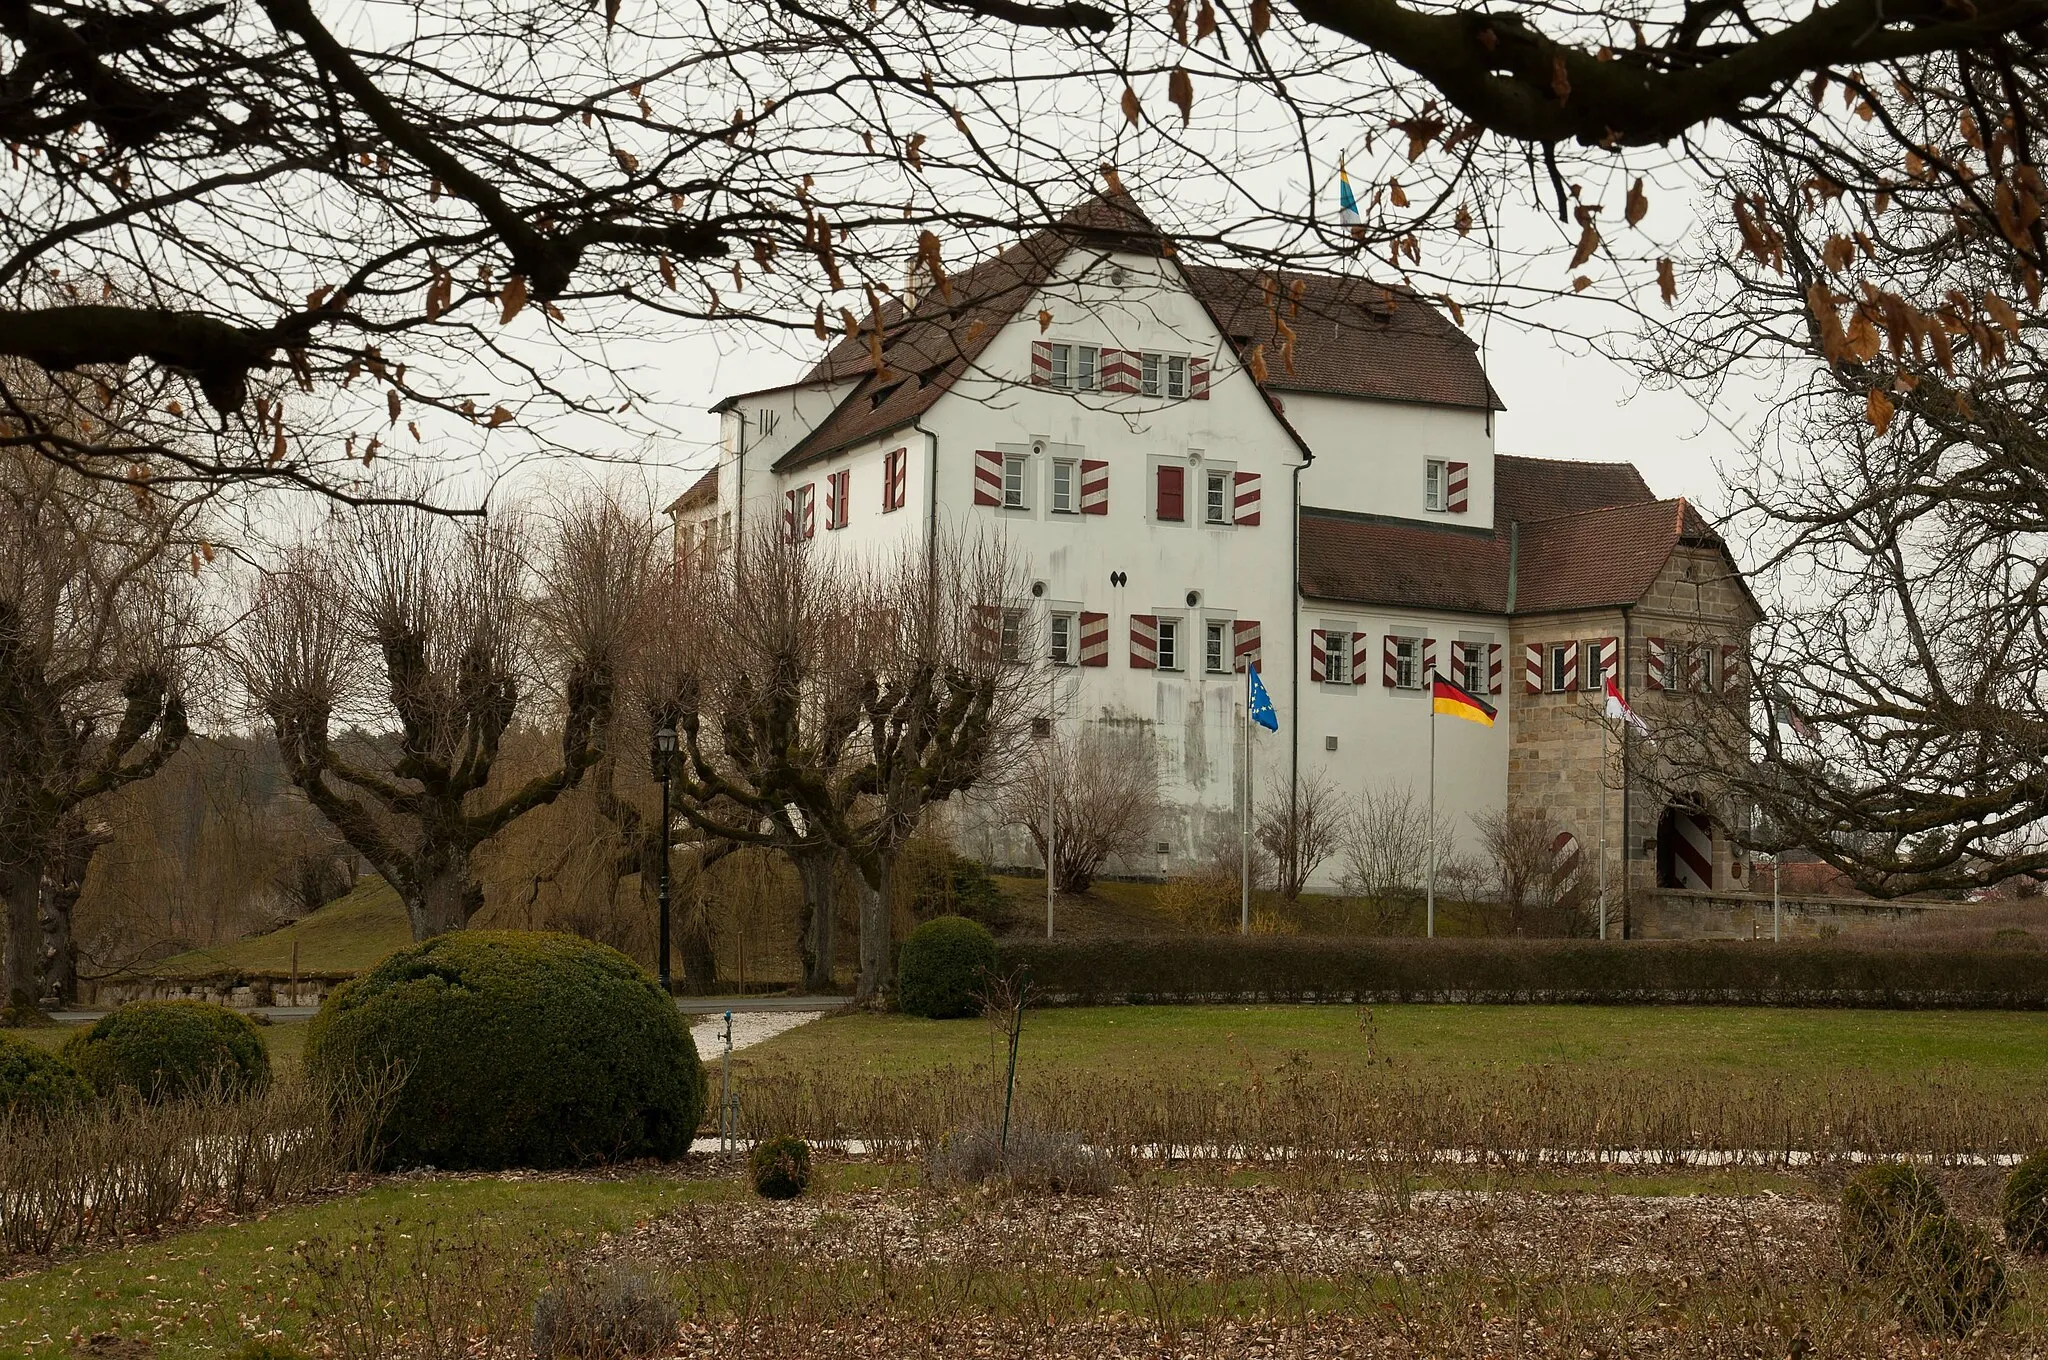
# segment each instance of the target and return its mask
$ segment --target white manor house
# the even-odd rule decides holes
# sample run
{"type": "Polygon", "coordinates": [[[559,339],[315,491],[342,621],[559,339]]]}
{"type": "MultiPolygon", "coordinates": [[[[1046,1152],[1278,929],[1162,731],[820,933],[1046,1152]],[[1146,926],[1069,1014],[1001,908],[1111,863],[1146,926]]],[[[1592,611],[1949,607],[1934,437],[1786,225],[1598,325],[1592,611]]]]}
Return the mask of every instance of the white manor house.
{"type": "MultiPolygon", "coordinates": [[[[1613,888],[1740,888],[1745,867],[1716,822],[1695,804],[1661,806],[1618,774],[1603,801],[1598,724],[1586,720],[1610,674],[1653,724],[1658,692],[1732,684],[1758,610],[1724,544],[1683,500],[1658,500],[1630,463],[1543,460],[1495,453],[1497,399],[1471,340],[1425,300],[1375,283],[1184,265],[1128,199],[1101,198],[924,294],[889,304],[881,372],[865,335],[840,340],[795,384],[724,398],[721,459],[670,507],[681,555],[727,552],[741,534],[788,533],[864,557],[936,534],[998,524],[1035,579],[1036,639],[1062,673],[1061,722],[1150,723],[1169,809],[1152,854],[1126,872],[1178,872],[1207,861],[1237,826],[1244,663],[1256,660],[1280,716],[1279,733],[1258,732],[1254,779],[1261,793],[1319,769],[1349,797],[1392,783],[1424,793],[1430,737],[1425,678],[1433,666],[1500,708],[1496,726],[1437,720],[1437,800],[1476,856],[1475,814],[1523,802],[1548,806],[1591,865],[1604,800],[1613,888]]],[[[963,847],[1001,865],[1039,862],[1022,828],[978,827],[963,847]]]]}

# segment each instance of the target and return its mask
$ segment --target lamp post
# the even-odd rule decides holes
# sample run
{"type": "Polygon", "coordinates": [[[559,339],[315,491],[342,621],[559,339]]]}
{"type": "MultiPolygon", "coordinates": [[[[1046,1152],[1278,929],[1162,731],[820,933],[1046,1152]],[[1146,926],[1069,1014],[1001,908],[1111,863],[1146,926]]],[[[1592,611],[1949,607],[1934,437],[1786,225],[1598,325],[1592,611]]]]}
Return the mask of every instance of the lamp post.
{"type": "Polygon", "coordinates": [[[677,748],[677,735],[673,726],[664,724],[654,731],[651,758],[654,774],[661,786],[661,805],[660,824],[661,846],[658,882],[658,973],[660,985],[665,993],[671,992],[670,951],[670,858],[671,836],[670,785],[673,761],[677,748]]]}

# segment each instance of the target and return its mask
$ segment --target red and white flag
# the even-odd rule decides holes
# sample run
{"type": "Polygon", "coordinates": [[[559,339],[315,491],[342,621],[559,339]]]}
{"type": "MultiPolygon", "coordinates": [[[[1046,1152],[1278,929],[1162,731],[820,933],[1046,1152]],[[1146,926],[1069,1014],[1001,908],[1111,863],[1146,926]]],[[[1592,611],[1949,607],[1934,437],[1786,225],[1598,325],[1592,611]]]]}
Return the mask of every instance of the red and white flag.
{"type": "Polygon", "coordinates": [[[1622,720],[1647,739],[1651,734],[1650,727],[1628,703],[1619,691],[1617,683],[1612,677],[1605,684],[1605,714],[1608,718],[1622,720]]]}

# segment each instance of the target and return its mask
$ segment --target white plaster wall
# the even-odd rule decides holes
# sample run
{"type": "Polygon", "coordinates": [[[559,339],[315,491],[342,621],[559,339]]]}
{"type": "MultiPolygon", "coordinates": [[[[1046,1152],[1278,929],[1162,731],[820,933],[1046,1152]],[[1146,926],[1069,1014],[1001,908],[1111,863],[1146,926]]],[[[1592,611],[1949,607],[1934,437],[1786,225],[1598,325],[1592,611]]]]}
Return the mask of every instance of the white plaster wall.
{"type": "Polygon", "coordinates": [[[1491,527],[1494,501],[1493,440],[1486,412],[1295,393],[1280,394],[1285,416],[1316,456],[1303,475],[1303,504],[1485,529],[1491,527]],[[1468,509],[1464,514],[1425,511],[1425,463],[1437,458],[1469,463],[1468,509]]]}

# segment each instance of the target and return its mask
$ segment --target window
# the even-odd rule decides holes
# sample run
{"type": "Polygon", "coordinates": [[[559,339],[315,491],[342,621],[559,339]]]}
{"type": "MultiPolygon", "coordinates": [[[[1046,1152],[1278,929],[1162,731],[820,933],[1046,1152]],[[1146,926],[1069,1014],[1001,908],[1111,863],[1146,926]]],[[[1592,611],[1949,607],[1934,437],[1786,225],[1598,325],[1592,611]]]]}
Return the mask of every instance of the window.
{"type": "Polygon", "coordinates": [[[1025,480],[1028,459],[1024,454],[1005,455],[1003,462],[1002,506],[1006,508],[1024,508],[1026,504],[1025,497],[1025,480]]]}
{"type": "Polygon", "coordinates": [[[1177,399],[1186,397],[1188,389],[1188,360],[1183,356],[1171,356],[1166,359],[1166,396],[1177,399]]]}
{"type": "Polygon", "coordinates": [[[1582,686],[1589,690],[1600,690],[1605,686],[1601,668],[1601,640],[1587,640],[1583,645],[1583,653],[1581,665],[1582,686]]]}
{"type": "Polygon", "coordinates": [[[1447,468],[1444,460],[1430,459],[1426,463],[1424,509],[1430,512],[1443,512],[1446,508],[1447,468]]]}
{"type": "Polygon", "coordinates": [[[1576,679],[1574,663],[1577,644],[1560,644],[1549,647],[1546,677],[1546,688],[1551,692],[1565,692],[1574,687],[1572,681],[1576,679]]]}
{"type": "Polygon", "coordinates": [[[1230,472],[1212,470],[1205,475],[1205,523],[1221,525],[1230,523],[1230,472]]]}
{"type": "Polygon", "coordinates": [[[1408,637],[1395,639],[1395,684],[1397,688],[1418,689],[1422,687],[1422,640],[1417,638],[1408,637]]]}
{"type": "Polygon", "coordinates": [[[1455,677],[1461,688],[1474,695],[1484,695],[1490,689],[1487,662],[1487,644],[1471,642],[1457,642],[1453,644],[1455,663],[1455,677]]]}
{"type": "Polygon", "coordinates": [[[1096,389],[1099,366],[1099,350],[1093,346],[1076,346],[1075,351],[1072,386],[1077,390],[1090,391],[1096,389]]]}
{"type": "Polygon", "coordinates": [[[1161,522],[1183,522],[1185,518],[1184,503],[1184,467],[1172,464],[1161,464],[1156,469],[1156,495],[1155,516],[1161,522]]]}
{"type": "Polygon", "coordinates": [[[1074,460],[1061,459],[1051,462],[1051,512],[1057,514],[1071,514],[1077,511],[1076,498],[1077,466],[1074,460]]]}
{"type": "Polygon", "coordinates": [[[1065,344],[1054,344],[1049,347],[1050,359],[1049,385],[1058,388],[1064,388],[1070,385],[1072,366],[1072,346],[1065,344]]]}
{"type": "Polygon", "coordinates": [[[1075,616],[1071,613],[1055,612],[1049,615],[1049,658],[1054,665],[1075,665],[1074,632],[1075,616]]]}
{"type": "Polygon", "coordinates": [[[1352,682],[1351,669],[1352,649],[1351,634],[1346,631],[1324,630],[1324,678],[1330,684],[1348,684],[1352,682]]]}
{"type": "Polygon", "coordinates": [[[897,449],[885,454],[883,468],[882,509],[887,513],[902,508],[907,450],[897,449]]]}
{"type": "Polygon", "coordinates": [[[1182,668],[1178,647],[1178,620],[1163,617],[1158,620],[1157,659],[1157,668],[1162,671],[1175,671],[1182,668]]]}
{"type": "Polygon", "coordinates": [[[1204,667],[1209,674],[1223,674],[1229,671],[1229,659],[1227,641],[1228,623],[1224,621],[1209,621],[1205,623],[1204,646],[1204,667]]]}
{"type": "Polygon", "coordinates": [[[1000,660],[1007,663],[1018,663],[1021,659],[1021,641],[1024,625],[1025,611],[1020,608],[1006,608],[1002,611],[999,650],[1000,660]]]}
{"type": "Polygon", "coordinates": [[[1691,687],[1702,692],[1712,692],[1714,688],[1713,673],[1714,652],[1711,644],[1697,642],[1690,644],[1692,668],[1688,673],[1691,687]]]}
{"type": "Polygon", "coordinates": [[[1159,396],[1162,392],[1161,370],[1162,366],[1162,356],[1155,353],[1144,353],[1140,355],[1141,365],[1141,393],[1146,396],[1159,396]]]}
{"type": "Polygon", "coordinates": [[[730,512],[726,512],[720,515],[719,537],[720,551],[730,550],[732,543],[732,517],[730,512]]]}

